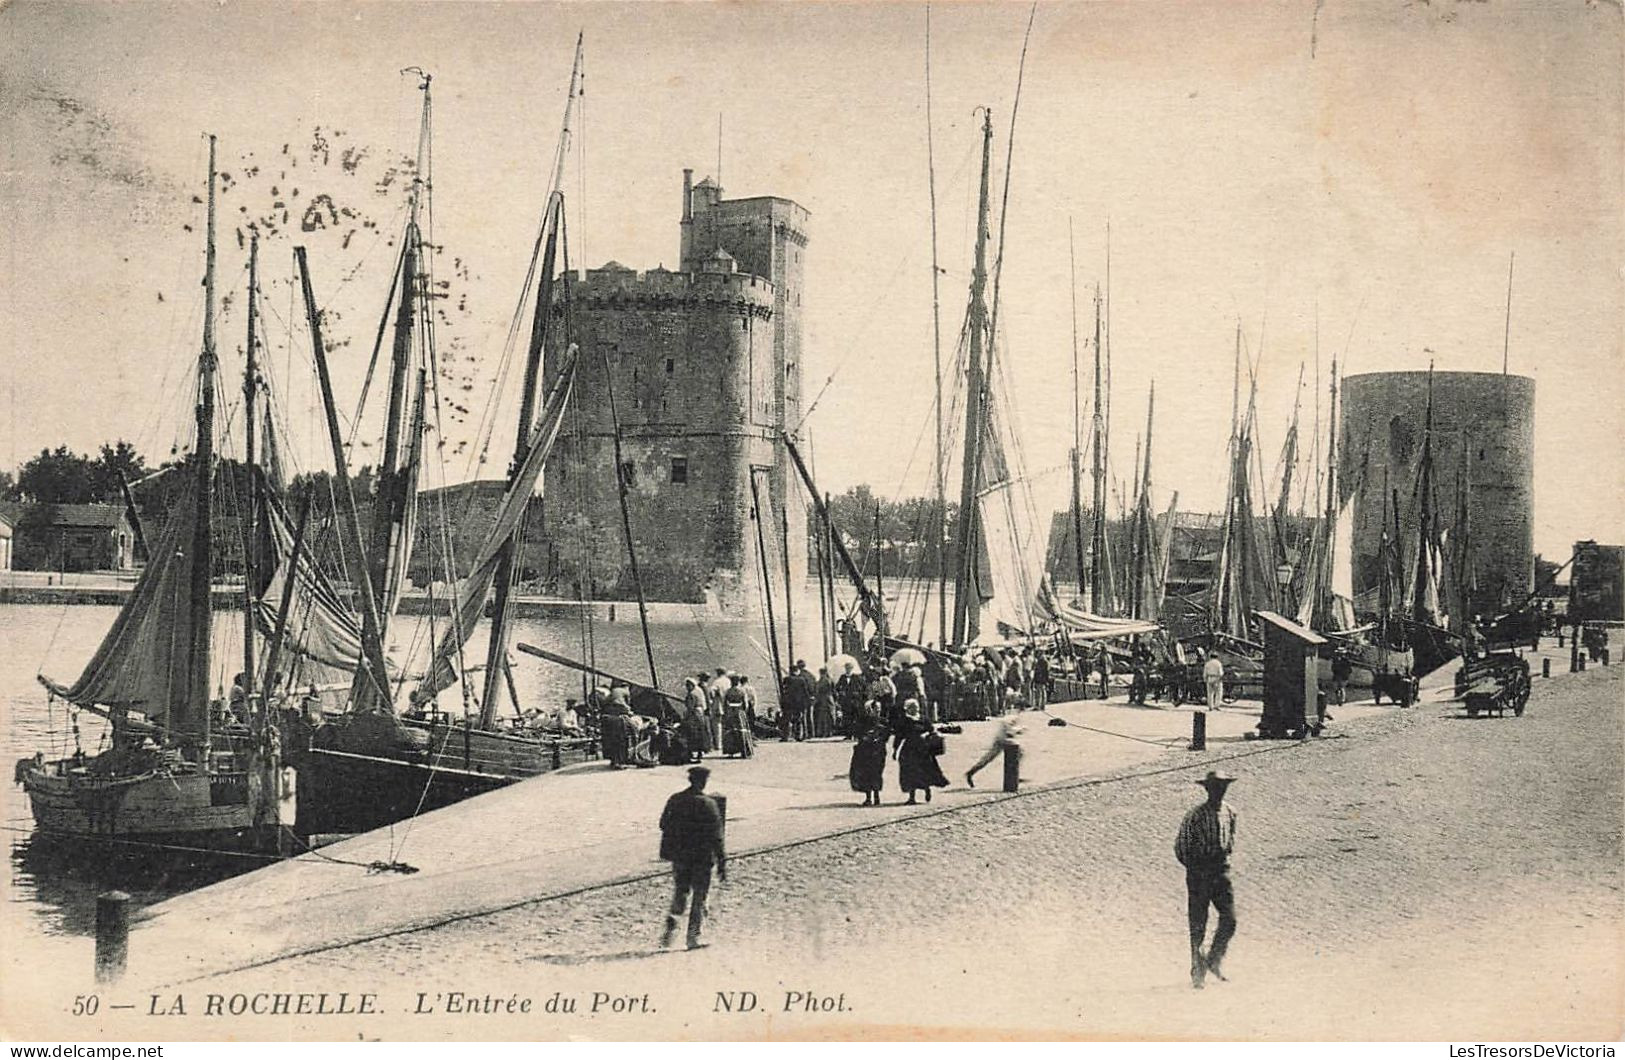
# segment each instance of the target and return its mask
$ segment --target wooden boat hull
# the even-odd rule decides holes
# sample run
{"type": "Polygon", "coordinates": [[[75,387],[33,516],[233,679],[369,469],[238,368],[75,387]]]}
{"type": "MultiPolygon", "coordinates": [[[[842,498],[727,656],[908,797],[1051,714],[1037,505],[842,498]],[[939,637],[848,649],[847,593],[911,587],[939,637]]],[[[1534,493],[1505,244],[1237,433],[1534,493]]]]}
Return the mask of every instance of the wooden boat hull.
{"type": "Polygon", "coordinates": [[[561,741],[534,739],[468,727],[401,719],[401,723],[425,743],[409,747],[380,737],[344,739],[326,737],[320,730],[307,745],[287,755],[298,773],[300,796],[294,830],[301,835],[361,832],[383,827],[567,765],[597,758],[596,741],[584,738],[561,741]]]}
{"type": "Polygon", "coordinates": [[[270,762],[246,770],[209,774],[151,774],[135,777],[99,778],[65,761],[24,770],[21,780],[29,799],[37,835],[56,841],[117,842],[152,848],[172,847],[188,850],[278,850],[282,818],[293,809],[292,783],[270,762]]]}
{"type": "Polygon", "coordinates": [[[386,826],[513,783],[522,777],[479,773],[451,767],[435,767],[428,763],[324,748],[311,748],[292,757],[298,773],[301,797],[294,830],[301,835],[363,832],[386,826]]]}

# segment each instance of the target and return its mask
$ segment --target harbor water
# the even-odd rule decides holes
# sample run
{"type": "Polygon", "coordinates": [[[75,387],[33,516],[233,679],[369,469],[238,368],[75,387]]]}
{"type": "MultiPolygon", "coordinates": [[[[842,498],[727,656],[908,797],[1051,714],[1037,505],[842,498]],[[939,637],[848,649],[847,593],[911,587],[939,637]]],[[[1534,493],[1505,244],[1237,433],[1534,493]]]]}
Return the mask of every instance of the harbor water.
{"type": "MultiPolygon", "coordinates": [[[[171,852],[138,863],[100,853],[55,850],[32,842],[33,825],[25,793],[13,782],[0,800],[8,840],[6,962],[17,975],[40,961],[90,961],[96,894],[113,888],[128,892],[138,908],[264,864],[263,857],[171,852]]],[[[99,717],[52,700],[38,680],[41,673],[65,684],[76,679],[119,614],[112,606],[0,605],[0,736],[7,759],[14,762],[42,751],[49,757],[71,754],[77,745],[91,755],[101,749],[107,726],[99,717]]],[[[693,620],[652,623],[650,633],[661,687],[681,692],[684,676],[721,666],[749,675],[764,703],[774,703],[772,671],[764,624],[754,621],[723,622],[697,611],[693,620]]],[[[514,623],[513,639],[578,659],[591,653],[601,669],[644,683],[649,672],[635,604],[616,607],[616,620],[522,619],[514,623]]],[[[552,706],[583,693],[582,675],[513,650],[513,675],[523,707],[552,706]]],[[[218,613],[212,663],[217,687],[224,687],[240,668],[240,622],[235,615],[218,613]]],[[[402,616],[394,622],[395,655],[404,660],[421,659],[445,621],[402,616]]],[[[796,651],[815,667],[822,656],[816,620],[798,636],[796,651]]],[[[485,659],[484,623],[467,646],[469,659],[485,659]]],[[[455,686],[440,695],[442,709],[459,712],[461,696],[455,686]]],[[[806,595],[813,616],[818,615],[816,590],[806,595]]]]}

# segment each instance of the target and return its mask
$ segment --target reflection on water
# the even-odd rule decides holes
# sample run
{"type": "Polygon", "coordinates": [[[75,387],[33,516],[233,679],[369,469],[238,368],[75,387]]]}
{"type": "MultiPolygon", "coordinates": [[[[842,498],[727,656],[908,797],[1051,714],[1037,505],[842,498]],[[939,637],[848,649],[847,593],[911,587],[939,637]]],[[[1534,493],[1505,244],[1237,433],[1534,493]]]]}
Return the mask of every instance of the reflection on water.
{"type": "MultiPolygon", "coordinates": [[[[122,844],[101,844],[88,848],[34,842],[27,799],[19,786],[9,785],[0,801],[12,847],[7,863],[8,897],[6,931],[9,964],[26,969],[28,959],[62,959],[68,941],[94,934],[94,897],[109,888],[128,892],[136,909],[259,866],[264,858],[195,852],[157,852],[122,844]]],[[[0,742],[12,761],[43,751],[51,757],[72,753],[76,741],[88,754],[100,750],[107,728],[100,718],[50,703],[37,674],[68,682],[76,678],[115,619],[117,608],[94,606],[0,605],[0,742]]],[[[759,623],[720,622],[697,615],[690,621],[666,621],[650,626],[661,687],[681,691],[683,676],[721,666],[750,674],[764,701],[773,701],[773,686],[765,633],[759,623]]],[[[639,627],[621,608],[620,623],[594,622],[587,632],[577,619],[518,620],[513,638],[577,659],[591,652],[602,669],[645,682],[648,668],[639,627]]],[[[514,651],[512,674],[525,707],[555,703],[582,694],[582,675],[514,651]]],[[[399,618],[393,631],[401,659],[417,659],[443,630],[445,619],[399,618]]],[[[213,650],[216,687],[224,687],[236,671],[240,652],[240,624],[223,614],[217,622],[218,642],[213,650]]],[[[469,659],[485,659],[484,624],[466,649],[469,659]]],[[[441,694],[441,708],[458,713],[462,697],[455,688],[441,694]]],[[[813,662],[820,653],[797,648],[813,662]]],[[[816,648],[816,632],[804,647],[816,648]]]]}

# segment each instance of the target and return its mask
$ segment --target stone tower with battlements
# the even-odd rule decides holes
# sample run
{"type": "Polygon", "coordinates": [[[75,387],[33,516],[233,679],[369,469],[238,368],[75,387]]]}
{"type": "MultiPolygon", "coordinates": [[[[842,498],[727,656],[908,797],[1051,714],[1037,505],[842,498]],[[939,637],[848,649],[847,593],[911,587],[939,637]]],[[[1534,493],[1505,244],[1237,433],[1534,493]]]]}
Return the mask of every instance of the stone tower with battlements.
{"type": "Polygon", "coordinates": [[[725,200],[720,186],[684,171],[678,272],[657,268],[640,273],[615,262],[567,278],[554,311],[567,319],[581,354],[574,404],[544,475],[549,579],[561,594],[592,584],[599,599],[632,599],[635,590],[621,530],[610,397],[620,424],[622,476],[627,485],[629,517],[645,594],[649,599],[714,604],[730,616],[760,614],[765,576],[781,623],[787,588],[806,581],[806,503],[781,438],[786,429],[799,440],[801,412],[801,299],[808,212],[794,202],[773,196],[725,200]]]}
{"type": "MultiPolygon", "coordinates": [[[[1474,612],[1489,615],[1522,605],[1533,588],[1533,450],[1535,383],[1531,378],[1497,373],[1440,371],[1431,374],[1434,517],[1448,537],[1455,533],[1462,501],[1466,507],[1466,530],[1472,557],[1470,604],[1474,612]]],[[[1355,374],[1344,380],[1338,476],[1341,499],[1353,501],[1353,575],[1356,594],[1372,593],[1378,585],[1384,528],[1393,536],[1395,500],[1407,582],[1416,560],[1419,467],[1427,427],[1430,381],[1426,370],[1355,374]]]]}

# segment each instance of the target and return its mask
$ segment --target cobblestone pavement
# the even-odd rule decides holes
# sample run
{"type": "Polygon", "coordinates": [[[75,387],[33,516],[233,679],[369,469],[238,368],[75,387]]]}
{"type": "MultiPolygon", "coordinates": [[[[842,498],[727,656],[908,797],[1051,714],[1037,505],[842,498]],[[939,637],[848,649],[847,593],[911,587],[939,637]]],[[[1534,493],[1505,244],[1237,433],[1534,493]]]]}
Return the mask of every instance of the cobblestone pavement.
{"type": "MultiPolygon", "coordinates": [[[[1196,994],[1187,985],[1183,879],[1170,851],[1180,813],[1200,799],[1194,756],[1172,754],[1105,777],[1020,797],[979,802],[737,859],[729,883],[713,890],[710,949],[658,955],[652,948],[668,887],[659,879],[605,888],[287,961],[232,977],[233,989],[397,981],[432,994],[447,988],[533,995],[650,992],[658,1014],[539,1015],[505,1025],[507,1033],[547,1036],[808,1036],[1025,1033],[1118,1036],[1428,1039],[1617,1039],[1625,1028],[1625,901],[1622,897],[1622,681],[1613,667],[1539,682],[1525,717],[1468,720],[1454,703],[1374,714],[1319,742],[1224,745],[1215,755],[1240,779],[1230,793],[1241,818],[1235,872],[1240,930],[1226,969],[1232,980],[1196,994]],[[742,1016],[717,1013],[717,991],[754,991],[764,1009],[742,1016]],[[814,1015],[786,991],[815,995],[841,1011],[814,1015]]],[[[472,1025],[425,1020],[393,1035],[480,1034],[472,1025]]]]}

